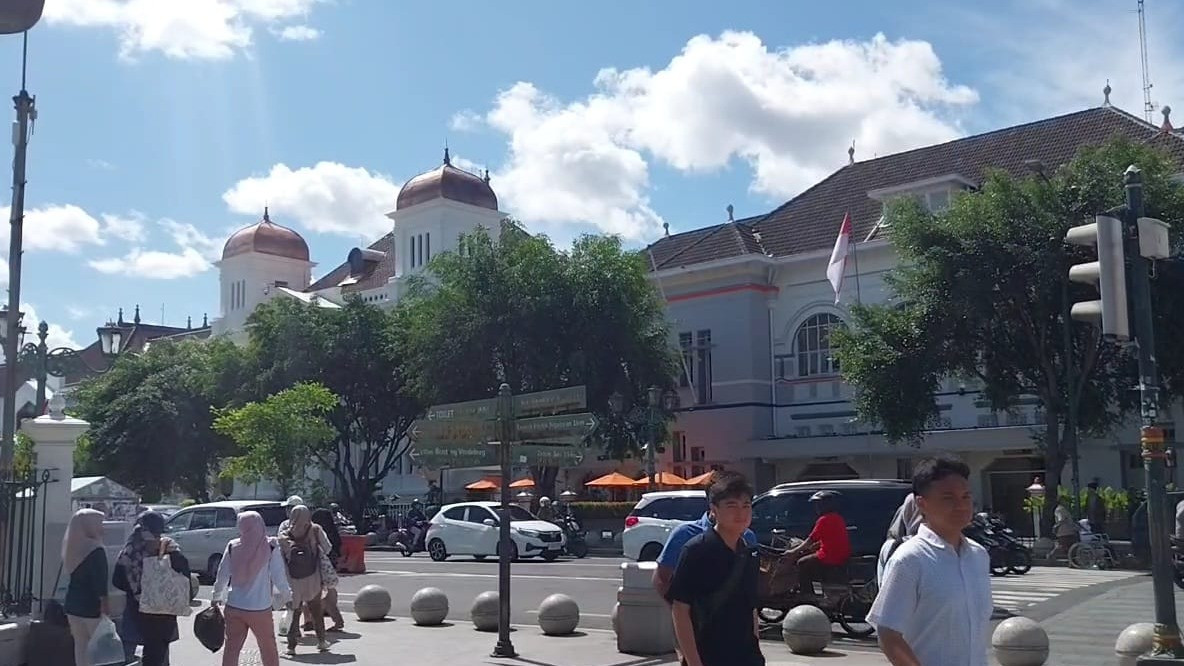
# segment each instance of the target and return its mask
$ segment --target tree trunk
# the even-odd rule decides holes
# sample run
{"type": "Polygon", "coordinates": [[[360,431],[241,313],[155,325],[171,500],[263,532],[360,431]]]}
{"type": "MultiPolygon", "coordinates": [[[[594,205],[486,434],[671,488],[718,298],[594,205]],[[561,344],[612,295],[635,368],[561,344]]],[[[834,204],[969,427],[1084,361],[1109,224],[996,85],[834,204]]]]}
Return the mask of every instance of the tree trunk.
{"type": "Polygon", "coordinates": [[[1060,427],[1060,415],[1050,410],[1046,412],[1045,435],[1044,439],[1045,449],[1045,476],[1044,480],[1045,494],[1045,500],[1041,517],[1041,533],[1045,536],[1055,539],[1053,528],[1055,521],[1054,513],[1059,499],[1059,489],[1061,485],[1062,470],[1065,464],[1066,456],[1062,446],[1060,427]]]}
{"type": "Polygon", "coordinates": [[[536,485],[536,497],[547,497],[553,500],[557,499],[556,494],[556,483],[559,467],[531,467],[531,473],[536,485]]]}

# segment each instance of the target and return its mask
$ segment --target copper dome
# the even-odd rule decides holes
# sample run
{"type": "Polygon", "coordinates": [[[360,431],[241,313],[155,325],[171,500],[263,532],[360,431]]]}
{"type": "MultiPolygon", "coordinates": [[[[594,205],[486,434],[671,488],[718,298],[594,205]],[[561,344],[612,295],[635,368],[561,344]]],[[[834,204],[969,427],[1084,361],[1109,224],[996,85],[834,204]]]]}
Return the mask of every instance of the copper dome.
{"type": "Polygon", "coordinates": [[[305,261],[309,261],[310,255],[307,243],[296,231],[274,223],[270,220],[268,212],[265,207],[263,218],[260,222],[237,231],[227,240],[222,253],[222,260],[235,256],[252,252],[272,255],[305,261]]]}
{"type": "Polygon", "coordinates": [[[488,173],[484,178],[452,166],[446,149],[443,164],[438,168],[414,177],[403,186],[397,198],[396,210],[402,209],[429,201],[442,198],[496,211],[498,207],[497,197],[488,183],[488,173]]]}

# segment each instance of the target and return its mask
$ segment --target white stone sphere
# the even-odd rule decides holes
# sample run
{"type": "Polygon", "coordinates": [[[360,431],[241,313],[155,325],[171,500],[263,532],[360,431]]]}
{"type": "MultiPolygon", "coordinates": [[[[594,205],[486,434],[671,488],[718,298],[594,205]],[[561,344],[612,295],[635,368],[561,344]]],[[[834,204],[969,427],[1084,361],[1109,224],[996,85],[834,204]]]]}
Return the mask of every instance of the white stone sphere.
{"type": "Polygon", "coordinates": [[[436,587],[429,587],[418,590],[413,596],[410,603],[410,611],[414,624],[422,626],[436,626],[443,623],[449,613],[449,602],[446,593],[436,587]]]}
{"type": "Polygon", "coordinates": [[[801,605],[790,610],[782,623],[782,638],[792,653],[807,655],[820,653],[828,647],[832,639],[831,620],[824,611],[813,605],[801,605]]]}
{"type": "Polygon", "coordinates": [[[580,615],[578,604],[569,596],[562,594],[551,594],[539,605],[538,623],[544,634],[554,636],[568,635],[574,632],[579,623],[580,615]]]}
{"type": "Polygon", "coordinates": [[[992,634],[992,646],[996,659],[1001,666],[1043,666],[1049,657],[1049,637],[1040,624],[1029,618],[1023,617],[1012,617],[1001,622],[992,634]]]}
{"type": "Polygon", "coordinates": [[[373,621],[382,620],[389,613],[392,603],[390,593],[379,585],[367,585],[360,590],[354,600],[354,611],[360,621],[373,621]]]}
{"type": "Polygon", "coordinates": [[[1118,666],[1135,666],[1138,657],[1147,653],[1151,650],[1153,641],[1154,624],[1145,622],[1130,625],[1119,634],[1115,644],[1115,653],[1118,658],[1118,666]]]}
{"type": "Polygon", "coordinates": [[[475,598],[471,608],[471,620],[478,631],[496,632],[499,628],[500,606],[500,599],[497,591],[488,591],[482,593],[475,598]]]}

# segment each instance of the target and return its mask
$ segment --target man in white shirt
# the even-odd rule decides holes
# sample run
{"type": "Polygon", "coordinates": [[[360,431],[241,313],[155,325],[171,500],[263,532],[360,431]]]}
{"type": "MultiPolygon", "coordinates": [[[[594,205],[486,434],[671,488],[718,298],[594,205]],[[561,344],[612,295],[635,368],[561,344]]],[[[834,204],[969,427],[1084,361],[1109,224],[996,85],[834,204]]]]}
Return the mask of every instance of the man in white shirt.
{"type": "Polygon", "coordinates": [[[893,666],[986,666],[992,601],[989,577],[989,557],[983,546],[963,537],[962,531],[973,519],[973,503],[967,465],[956,458],[941,456],[919,462],[913,476],[914,495],[924,520],[915,537],[907,540],[896,551],[887,564],[882,585],[867,620],[876,627],[881,648],[893,666]]]}

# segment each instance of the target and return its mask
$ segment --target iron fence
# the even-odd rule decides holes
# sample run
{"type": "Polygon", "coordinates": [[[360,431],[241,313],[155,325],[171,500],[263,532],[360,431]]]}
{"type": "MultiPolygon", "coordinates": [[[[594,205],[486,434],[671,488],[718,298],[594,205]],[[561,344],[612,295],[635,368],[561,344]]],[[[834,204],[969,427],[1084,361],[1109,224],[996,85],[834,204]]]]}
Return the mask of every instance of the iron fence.
{"type": "Polygon", "coordinates": [[[0,477],[0,558],[0,617],[6,618],[32,614],[35,603],[46,597],[42,573],[46,544],[46,510],[47,488],[51,481],[51,469],[13,469],[0,477]]]}

